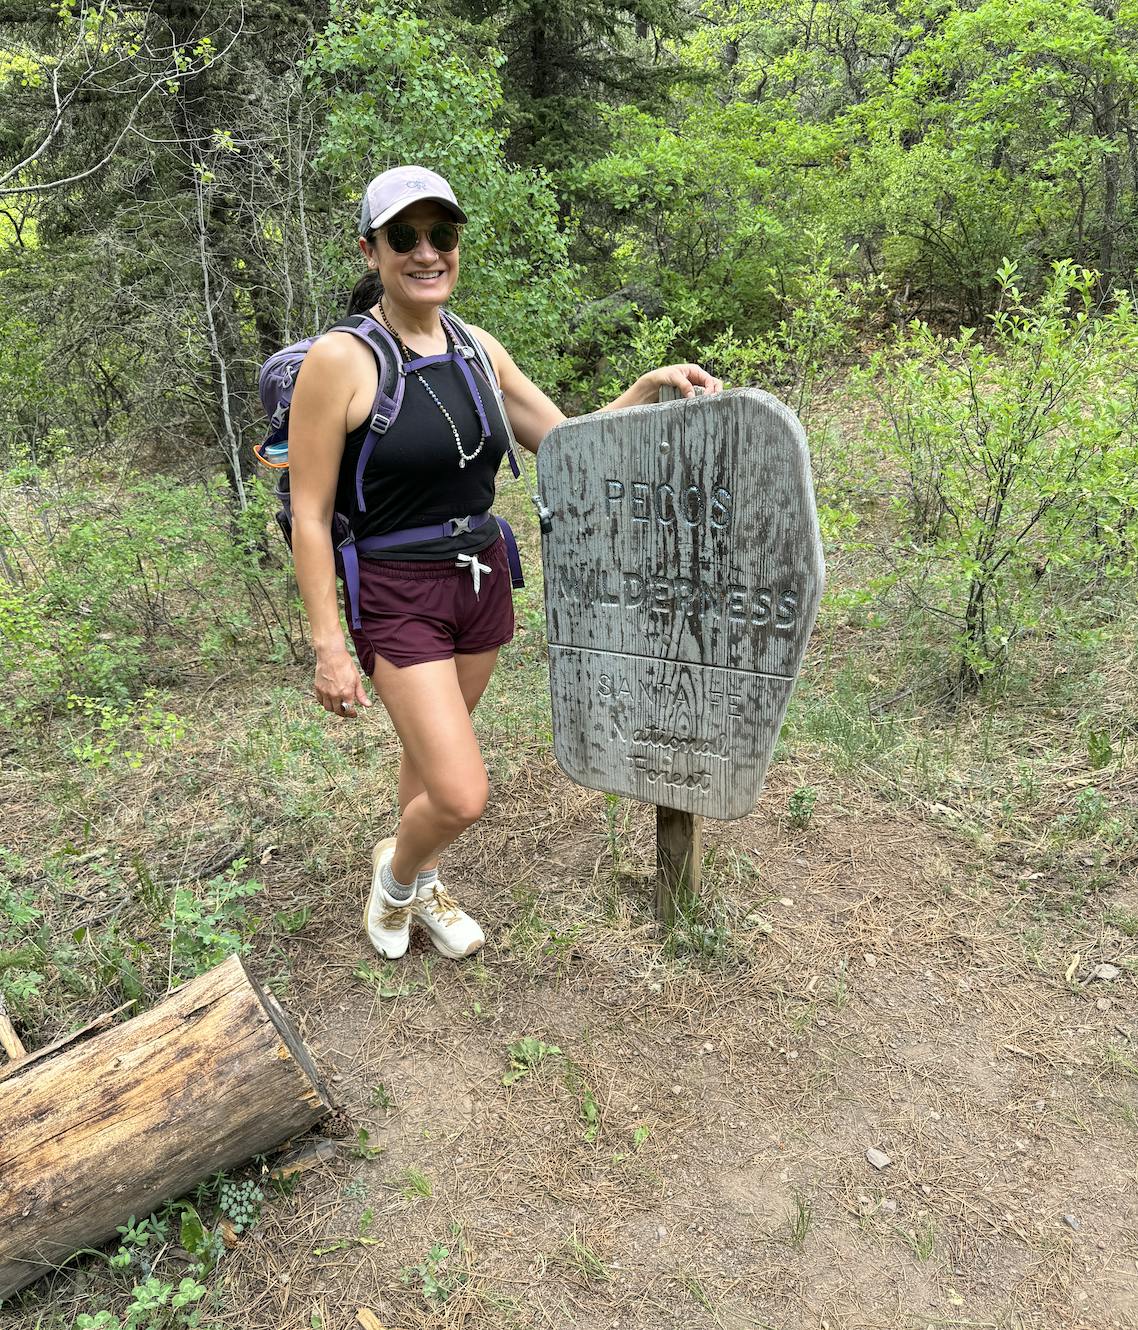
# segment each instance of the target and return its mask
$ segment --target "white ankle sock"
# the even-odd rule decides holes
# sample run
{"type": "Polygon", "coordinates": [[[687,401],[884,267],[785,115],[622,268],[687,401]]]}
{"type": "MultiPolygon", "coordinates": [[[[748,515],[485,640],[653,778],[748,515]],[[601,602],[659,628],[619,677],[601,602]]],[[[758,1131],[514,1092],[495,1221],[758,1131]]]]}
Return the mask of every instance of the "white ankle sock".
{"type": "Polygon", "coordinates": [[[433,869],[421,871],[417,874],[415,887],[417,891],[434,886],[438,879],[438,870],[437,867],[433,869]]]}

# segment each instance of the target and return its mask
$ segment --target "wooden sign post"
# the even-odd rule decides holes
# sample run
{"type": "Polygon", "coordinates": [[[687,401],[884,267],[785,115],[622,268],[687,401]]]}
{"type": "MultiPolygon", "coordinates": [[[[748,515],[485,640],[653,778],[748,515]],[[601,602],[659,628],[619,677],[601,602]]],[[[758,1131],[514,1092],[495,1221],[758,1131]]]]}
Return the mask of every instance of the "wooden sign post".
{"type": "Polygon", "coordinates": [[[541,501],[550,514],[543,542],[555,755],[565,773],[582,785],[636,798],[658,806],[658,914],[671,920],[680,893],[699,889],[699,817],[736,818],[749,813],[758,797],[818,607],[825,574],[805,434],[794,413],[768,394],[752,388],[577,418],[558,425],[543,442],[537,458],[541,501]]]}
{"type": "MultiPolygon", "coordinates": [[[[702,880],[702,817],[696,813],[658,803],[656,810],[656,854],[655,915],[670,929],[686,903],[699,896],[702,880]]],[[[673,387],[664,387],[659,394],[660,403],[680,400],[679,390],[673,387]]]]}

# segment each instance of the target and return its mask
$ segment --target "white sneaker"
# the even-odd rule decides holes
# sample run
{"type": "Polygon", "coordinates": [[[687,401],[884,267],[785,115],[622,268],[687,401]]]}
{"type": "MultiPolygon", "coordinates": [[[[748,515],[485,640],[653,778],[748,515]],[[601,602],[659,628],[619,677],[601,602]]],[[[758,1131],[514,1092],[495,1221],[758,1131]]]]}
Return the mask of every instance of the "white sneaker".
{"type": "Polygon", "coordinates": [[[413,917],[426,928],[436,949],[446,957],[457,960],[471,955],[484,945],[485,937],[481,928],[437,882],[432,885],[420,888],[413,903],[413,917]]]}
{"type": "Polygon", "coordinates": [[[381,884],[381,870],[393,857],[396,841],[393,837],[377,842],[372,851],[373,876],[371,889],[364,913],[364,927],[373,946],[386,959],[393,960],[402,957],[408,949],[410,917],[417,904],[414,896],[406,902],[396,901],[385,892],[381,884]]]}

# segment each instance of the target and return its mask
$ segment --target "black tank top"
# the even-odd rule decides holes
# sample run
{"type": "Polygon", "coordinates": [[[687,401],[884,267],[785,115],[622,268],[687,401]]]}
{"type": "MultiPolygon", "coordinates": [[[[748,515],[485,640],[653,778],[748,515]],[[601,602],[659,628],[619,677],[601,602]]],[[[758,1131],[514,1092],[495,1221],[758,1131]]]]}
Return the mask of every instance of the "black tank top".
{"type": "MultiPolygon", "coordinates": [[[[491,432],[478,456],[461,467],[452,428],[415,374],[407,374],[403,399],[397,418],[378,440],[365,469],[362,487],[367,511],[354,517],[353,526],[357,539],[412,527],[428,525],[489,510],[495,498],[495,475],[508,446],[506,432],[492,398],[492,392],[479,372],[473,370],[491,432]]],[[[478,445],[482,430],[465,378],[456,362],[441,362],[418,371],[445,406],[459,432],[464,453],[471,454],[478,445]]],[[[459,553],[475,553],[489,547],[501,533],[492,519],[474,532],[402,545],[365,556],[376,559],[423,561],[453,559],[459,553]]],[[[337,490],[336,510],[353,513],[356,468],[368,426],[366,421],[347,435],[337,490]]]]}

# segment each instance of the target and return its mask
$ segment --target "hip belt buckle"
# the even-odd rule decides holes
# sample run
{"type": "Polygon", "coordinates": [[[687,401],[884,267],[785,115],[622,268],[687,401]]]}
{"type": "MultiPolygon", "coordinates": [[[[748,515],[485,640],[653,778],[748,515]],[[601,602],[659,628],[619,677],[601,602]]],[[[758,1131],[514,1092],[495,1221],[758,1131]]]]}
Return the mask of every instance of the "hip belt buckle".
{"type": "Polygon", "coordinates": [[[449,535],[454,536],[471,532],[471,514],[463,517],[451,519],[451,525],[452,529],[449,535]]]}

